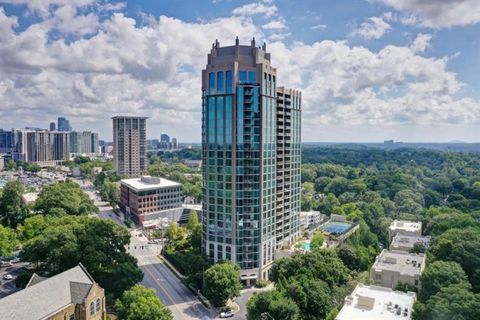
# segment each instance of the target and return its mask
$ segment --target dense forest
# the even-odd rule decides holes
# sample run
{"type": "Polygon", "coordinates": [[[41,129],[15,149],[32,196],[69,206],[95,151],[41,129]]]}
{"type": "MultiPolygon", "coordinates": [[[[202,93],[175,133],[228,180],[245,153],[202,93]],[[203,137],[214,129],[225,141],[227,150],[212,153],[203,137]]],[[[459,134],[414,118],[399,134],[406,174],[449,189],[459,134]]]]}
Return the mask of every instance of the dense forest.
{"type": "MultiPolygon", "coordinates": [[[[432,236],[431,248],[415,247],[416,252],[427,252],[427,267],[422,277],[422,287],[415,305],[414,319],[480,319],[480,154],[446,152],[421,149],[404,149],[386,150],[356,146],[304,148],[302,155],[302,211],[317,210],[327,215],[340,214],[360,224],[360,231],[355,234],[342,246],[334,250],[314,250],[307,254],[279,260],[274,263],[271,279],[277,283],[273,292],[258,294],[248,303],[248,319],[255,319],[263,312],[276,315],[275,319],[333,319],[343,303],[343,299],[358,282],[368,282],[368,271],[380,250],[388,246],[387,228],[394,219],[414,220],[423,222],[423,233],[432,236]]],[[[398,290],[415,290],[407,285],[399,285],[398,290]]]]}

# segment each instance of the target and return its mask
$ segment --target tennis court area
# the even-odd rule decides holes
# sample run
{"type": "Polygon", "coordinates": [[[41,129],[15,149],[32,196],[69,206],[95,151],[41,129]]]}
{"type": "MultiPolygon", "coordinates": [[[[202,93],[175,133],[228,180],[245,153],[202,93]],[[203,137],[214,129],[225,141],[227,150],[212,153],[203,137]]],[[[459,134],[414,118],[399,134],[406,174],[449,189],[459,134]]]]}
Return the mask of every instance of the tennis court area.
{"type": "Polygon", "coordinates": [[[345,222],[329,222],[323,227],[323,231],[330,233],[336,234],[340,235],[346,233],[353,225],[353,224],[345,222]]]}

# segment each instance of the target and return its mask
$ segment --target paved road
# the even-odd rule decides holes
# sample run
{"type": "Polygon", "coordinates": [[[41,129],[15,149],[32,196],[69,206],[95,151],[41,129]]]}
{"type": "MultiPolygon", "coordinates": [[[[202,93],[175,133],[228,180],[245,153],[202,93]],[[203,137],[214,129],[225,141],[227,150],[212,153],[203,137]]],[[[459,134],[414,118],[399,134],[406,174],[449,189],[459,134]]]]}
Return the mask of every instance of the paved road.
{"type": "MultiPolygon", "coordinates": [[[[158,296],[162,301],[172,312],[175,319],[183,320],[200,319],[213,319],[212,312],[203,306],[196,297],[175,275],[167,266],[160,261],[157,257],[161,250],[160,244],[149,244],[147,238],[142,234],[140,230],[133,230],[131,233],[131,242],[127,249],[128,252],[137,259],[138,265],[144,273],[144,277],[141,283],[145,286],[156,290],[158,296]]],[[[74,179],[89,196],[94,201],[100,212],[97,216],[102,219],[110,219],[121,225],[124,225],[122,217],[118,217],[112,210],[112,208],[97,195],[94,187],[90,181],[74,179]]]]}
{"type": "Polygon", "coordinates": [[[128,249],[129,253],[137,258],[139,266],[144,273],[144,277],[142,284],[150,288],[154,288],[162,302],[169,307],[173,314],[175,319],[187,320],[194,319],[203,319],[203,317],[211,317],[211,312],[201,304],[195,296],[183,284],[166,265],[156,257],[160,250],[159,245],[153,244],[149,244],[146,238],[138,231],[133,231],[130,245],[128,249]]]}

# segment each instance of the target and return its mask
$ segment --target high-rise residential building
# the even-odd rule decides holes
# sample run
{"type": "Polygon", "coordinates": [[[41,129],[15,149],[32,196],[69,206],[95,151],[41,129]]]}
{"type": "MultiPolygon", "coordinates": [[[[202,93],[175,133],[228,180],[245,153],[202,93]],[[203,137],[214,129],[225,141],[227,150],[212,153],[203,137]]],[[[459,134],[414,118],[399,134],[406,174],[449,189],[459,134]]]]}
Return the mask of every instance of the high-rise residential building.
{"type": "Polygon", "coordinates": [[[277,87],[277,107],[276,111],[277,121],[277,176],[276,187],[277,191],[276,196],[276,238],[277,248],[290,245],[300,236],[301,186],[301,92],[297,90],[289,89],[282,87],[277,87]]]}
{"type": "Polygon", "coordinates": [[[170,139],[169,135],[165,134],[161,134],[160,137],[159,148],[162,149],[170,149],[170,139]]]}
{"type": "Polygon", "coordinates": [[[69,132],[70,138],[70,153],[76,155],[94,155],[98,154],[98,133],[87,131],[80,132],[74,131],[69,132]]]}
{"type": "Polygon", "coordinates": [[[8,130],[0,129],[0,153],[9,153],[12,151],[14,144],[14,135],[12,130],[8,130]]]}
{"type": "Polygon", "coordinates": [[[299,186],[297,179],[300,158],[296,156],[300,141],[300,92],[283,88],[282,94],[288,93],[290,97],[281,99],[282,106],[277,108],[276,70],[271,64],[271,56],[266,51],[266,46],[256,47],[254,38],[250,45],[239,45],[238,38],[234,46],[221,47],[217,40],[208,55],[207,67],[202,71],[202,154],[203,192],[203,250],[211,261],[230,260],[241,267],[241,280],[247,285],[259,279],[266,279],[274,259],[275,250],[285,242],[292,241],[299,228],[298,214],[299,186]],[[277,197],[293,205],[277,212],[277,197]],[[277,113],[283,113],[284,120],[280,127],[277,121],[277,113]],[[277,187],[277,176],[281,171],[283,180],[281,187],[277,187]],[[277,125],[282,132],[281,137],[277,137],[277,125]],[[277,143],[280,147],[281,152],[277,154],[277,143]],[[282,166],[277,167],[277,161],[282,162],[282,166]]]}
{"type": "Polygon", "coordinates": [[[117,116],[112,118],[113,120],[113,142],[114,148],[113,152],[114,158],[114,168],[117,173],[123,175],[130,177],[138,177],[146,171],[147,167],[147,155],[146,132],[146,117],[117,116]]]}
{"type": "Polygon", "coordinates": [[[69,120],[64,117],[58,117],[58,121],[57,130],[60,131],[71,131],[72,129],[70,125],[70,124],[69,120]]]}
{"type": "Polygon", "coordinates": [[[38,164],[41,166],[52,166],[57,165],[64,161],[69,159],[70,151],[70,141],[68,132],[54,132],[43,130],[45,131],[24,131],[22,132],[26,140],[24,153],[25,161],[38,164]]]}
{"type": "Polygon", "coordinates": [[[171,147],[171,149],[177,149],[178,147],[177,138],[172,138],[171,147]]]}
{"type": "Polygon", "coordinates": [[[55,122],[50,122],[50,131],[56,131],[56,126],[55,122]]]}

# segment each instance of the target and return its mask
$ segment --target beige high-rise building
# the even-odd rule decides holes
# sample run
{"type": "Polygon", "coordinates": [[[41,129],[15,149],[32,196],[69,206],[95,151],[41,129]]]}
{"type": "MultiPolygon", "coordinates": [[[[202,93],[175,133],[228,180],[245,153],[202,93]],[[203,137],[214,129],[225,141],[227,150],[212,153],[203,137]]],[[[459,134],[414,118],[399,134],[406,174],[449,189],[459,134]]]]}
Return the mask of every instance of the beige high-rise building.
{"type": "Polygon", "coordinates": [[[145,173],[147,168],[147,155],[146,132],[146,117],[115,116],[113,118],[113,139],[114,169],[118,174],[130,177],[138,177],[145,173]]]}
{"type": "Polygon", "coordinates": [[[276,244],[277,248],[286,247],[290,246],[300,236],[301,186],[301,174],[300,170],[301,164],[301,91],[282,87],[277,87],[277,110],[276,114],[277,122],[276,132],[277,136],[276,181],[276,244]]]}

